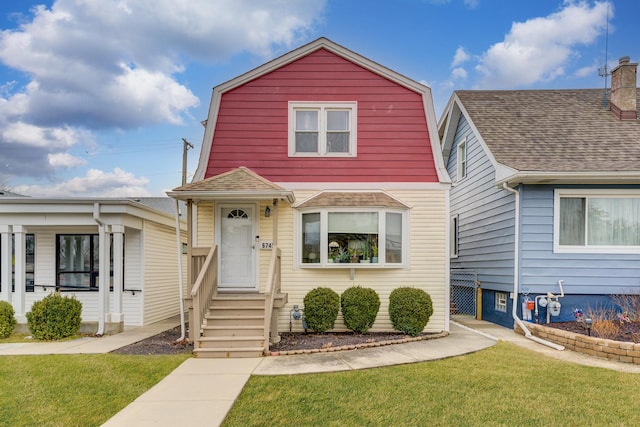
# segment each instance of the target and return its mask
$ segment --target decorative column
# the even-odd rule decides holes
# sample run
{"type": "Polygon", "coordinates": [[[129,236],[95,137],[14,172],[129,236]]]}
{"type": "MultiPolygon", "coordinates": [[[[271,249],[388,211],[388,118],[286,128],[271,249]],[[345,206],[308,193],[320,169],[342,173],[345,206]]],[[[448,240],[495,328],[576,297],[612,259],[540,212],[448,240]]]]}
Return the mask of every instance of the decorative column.
{"type": "Polygon", "coordinates": [[[124,233],[125,227],[122,225],[112,225],[111,230],[113,234],[113,306],[111,309],[111,322],[119,324],[124,322],[123,304],[124,266],[123,254],[124,246],[124,233]]]}
{"type": "Polygon", "coordinates": [[[12,241],[11,237],[12,233],[12,227],[8,225],[0,225],[0,282],[1,286],[0,295],[0,300],[11,303],[11,290],[12,268],[12,241]]]}
{"type": "Polygon", "coordinates": [[[15,262],[14,267],[15,271],[14,278],[15,287],[13,296],[14,296],[13,308],[14,308],[16,318],[20,324],[26,322],[25,311],[26,283],[26,276],[25,272],[26,262],[25,254],[26,250],[26,240],[24,227],[20,225],[13,225],[13,232],[15,244],[14,249],[14,256],[15,262]]]}

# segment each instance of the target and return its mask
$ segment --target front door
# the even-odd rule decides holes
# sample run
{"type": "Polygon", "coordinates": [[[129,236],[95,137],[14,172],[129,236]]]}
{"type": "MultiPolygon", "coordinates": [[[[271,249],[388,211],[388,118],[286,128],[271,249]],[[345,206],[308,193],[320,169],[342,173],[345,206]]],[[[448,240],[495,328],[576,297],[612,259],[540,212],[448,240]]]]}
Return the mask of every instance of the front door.
{"type": "Polygon", "coordinates": [[[220,250],[220,278],[219,287],[223,289],[256,289],[255,268],[255,244],[256,237],[255,222],[255,206],[249,205],[222,205],[219,210],[220,220],[220,240],[219,244],[220,250]]]}

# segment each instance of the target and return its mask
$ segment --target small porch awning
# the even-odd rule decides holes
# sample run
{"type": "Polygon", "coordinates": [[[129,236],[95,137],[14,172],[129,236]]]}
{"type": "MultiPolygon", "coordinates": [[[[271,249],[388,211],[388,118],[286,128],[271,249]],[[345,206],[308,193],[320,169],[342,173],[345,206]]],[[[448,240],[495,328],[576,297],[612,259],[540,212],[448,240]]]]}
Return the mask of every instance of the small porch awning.
{"type": "Polygon", "coordinates": [[[171,197],[180,200],[191,200],[196,203],[205,200],[230,200],[234,199],[249,200],[285,199],[292,205],[295,201],[294,193],[262,177],[246,167],[240,167],[219,175],[178,187],[166,193],[171,197]]]}

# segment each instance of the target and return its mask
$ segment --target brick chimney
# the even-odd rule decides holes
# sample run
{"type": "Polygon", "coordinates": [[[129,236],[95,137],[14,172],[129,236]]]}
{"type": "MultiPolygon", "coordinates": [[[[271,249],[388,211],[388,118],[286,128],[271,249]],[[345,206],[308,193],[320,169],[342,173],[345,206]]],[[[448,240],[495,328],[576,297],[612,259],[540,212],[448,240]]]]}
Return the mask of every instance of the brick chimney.
{"type": "Polygon", "coordinates": [[[619,59],[619,65],[611,71],[611,111],[619,120],[637,120],[637,71],[638,63],[630,63],[630,56],[625,56],[619,59]]]}

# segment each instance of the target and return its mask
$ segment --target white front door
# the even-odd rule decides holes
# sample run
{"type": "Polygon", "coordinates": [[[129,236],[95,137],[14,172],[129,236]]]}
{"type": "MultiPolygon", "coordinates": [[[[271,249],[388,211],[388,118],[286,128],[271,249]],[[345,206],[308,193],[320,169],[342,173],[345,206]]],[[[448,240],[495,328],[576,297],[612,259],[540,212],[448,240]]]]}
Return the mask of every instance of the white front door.
{"type": "Polygon", "coordinates": [[[254,205],[222,205],[219,210],[220,220],[220,240],[219,244],[220,252],[220,278],[219,287],[225,289],[256,289],[255,268],[256,222],[254,217],[256,209],[254,205]]]}

